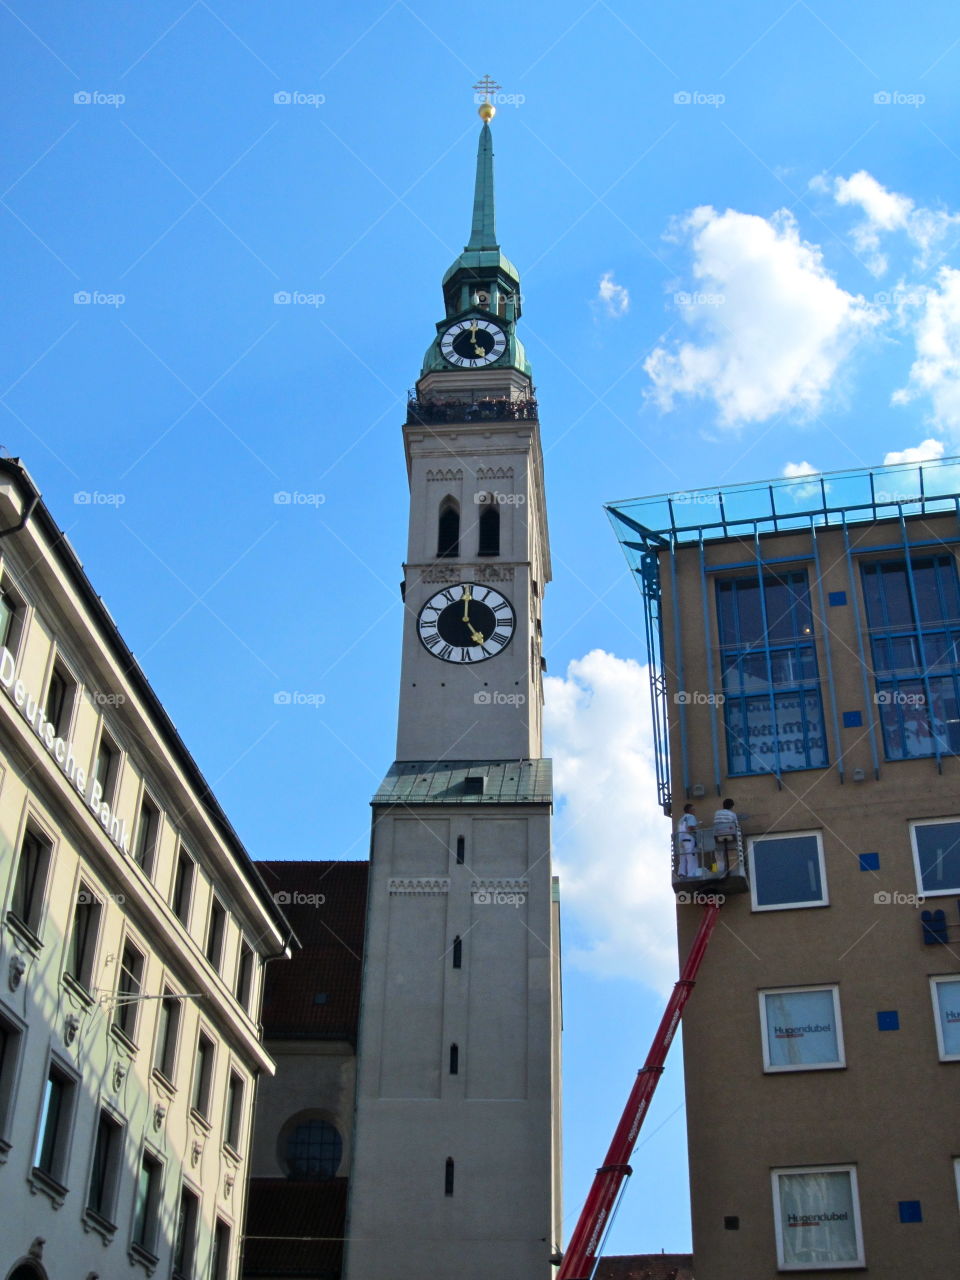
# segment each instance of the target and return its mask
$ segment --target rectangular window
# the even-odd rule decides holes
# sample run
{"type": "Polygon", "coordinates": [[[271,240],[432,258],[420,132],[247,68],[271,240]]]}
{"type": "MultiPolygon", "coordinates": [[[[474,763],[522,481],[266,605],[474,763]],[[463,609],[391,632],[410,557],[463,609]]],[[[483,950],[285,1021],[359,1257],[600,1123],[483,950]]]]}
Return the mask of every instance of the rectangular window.
{"type": "Polygon", "coordinates": [[[946,554],[890,561],[868,561],[861,567],[864,600],[886,758],[899,759],[960,753],[960,582],[954,557],[946,554]]]}
{"type": "Polygon", "coordinates": [[[102,904],[90,888],[81,882],[78,890],[69,940],[65,970],[86,992],[91,990],[96,949],[102,911],[102,904]]]}
{"type": "Polygon", "coordinates": [[[201,1031],[198,1040],[195,1061],[191,1103],[192,1108],[202,1117],[208,1118],[211,1090],[214,1048],[213,1042],[201,1031]]]}
{"type": "Polygon", "coordinates": [[[157,842],[160,826],[160,810],[144,792],[141,802],[138,816],[134,858],[146,876],[151,877],[153,872],[157,842]]]}
{"type": "Polygon", "coordinates": [[[197,1226],[199,1215],[199,1198],[186,1187],[182,1187],[179,1200],[173,1247],[173,1280],[193,1280],[195,1259],[197,1226]]]}
{"type": "Polygon", "coordinates": [[[23,1045],[23,1027],[0,1011],[0,1153],[8,1148],[10,1123],[13,1113],[21,1053],[23,1045]]]}
{"type": "Polygon", "coordinates": [[[174,913],[184,926],[188,925],[195,873],[195,862],[182,848],[178,854],[171,905],[174,913]]]}
{"type": "Polygon", "coordinates": [[[716,587],[717,611],[729,774],[740,775],[825,767],[828,763],[823,713],[807,577],[804,570],[763,577],[762,585],[756,577],[717,580],[716,587]]]}
{"type": "Polygon", "coordinates": [[[159,1161],[148,1152],[144,1152],[138,1174],[135,1197],[132,1239],[133,1244],[149,1255],[154,1256],[155,1252],[159,1214],[162,1167],[159,1161]]]}
{"type": "Polygon", "coordinates": [[[28,825],[22,840],[11,902],[11,913],[35,935],[39,933],[43,903],[52,851],[51,843],[36,830],[28,825]]]}
{"type": "Polygon", "coordinates": [[[22,638],[26,609],[23,600],[10,584],[5,574],[0,584],[0,647],[5,647],[16,659],[22,638]]]}
{"type": "Polygon", "coordinates": [[[910,828],[917,882],[920,895],[931,896],[960,892],[960,819],[947,819],[928,822],[911,822],[910,828]]]}
{"type": "Polygon", "coordinates": [[[846,1165],[774,1170],[772,1174],[774,1209],[779,1269],[799,1271],[865,1266],[855,1167],[846,1165]]]}
{"type": "Polygon", "coordinates": [[[33,1161],[35,1170],[61,1185],[65,1177],[75,1090],[75,1082],[64,1072],[52,1063],[42,1091],[39,1123],[33,1161]]]}
{"type": "Polygon", "coordinates": [[[143,975],[145,962],[143,954],[131,943],[127,942],[123,947],[117,991],[117,1000],[114,1015],[114,1026],[119,1029],[130,1042],[134,1043],[138,1023],[143,975]]]}
{"type": "Polygon", "coordinates": [[[931,978],[931,990],[937,1036],[939,1056],[942,1061],[960,1061],[960,976],[954,975],[947,977],[931,978]]]}
{"type": "Polygon", "coordinates": [[[241,941],[237,973],[236,992],[236,998],[238,1002],[246,1012],[250,1012],[250,1003],[252,991],[253,963],[254,958],[253,951],[245,942],[241,941]]]}
{"type": "Polygon", "coordinates": [[[208,922],[205,952],[207,958],[213,968],[219,972],[222,960],[226,915],[225,908],[214,895],[212,900],[208,922]]]}
{"type": "Polygon", "coordinates": [[[75,682],[59,662],[55,662],[50,677],[45,702],[44,713],[47,721],[52,724],[57,737],[64,736],[69,728],[77,686],[75,682]]]}
{"type": "Polygon", "coordinates": [[[838,990],[835,986],[767,990],[759,992],[764,1068],[766,1072],[837,1068],[845,1065],[838,990]]]}
{"type": "Polygon", "coordinates": [[[112,808],[113,807],[119,774],[120,752],[104,729],[101,734],[94,770],[94,777],[100,788],[100,799],[112,808]]]}
{"type": "Polygon", "coordinates": [[[748,856],[751,868],[751,896],[755,910],[824,906],[828,902],[821,835],[818,831],[786,835],[774,834],[750,839],[748,856]]]}
{"type": "Polygon", "coordinates": [[[230,1250],[230,1228],[224,1221],[218,1218],[215,1226],[210,1276],[210,1280],[227,1280],[229,1272],[230,1250]]]}
{"type": "Polygon", "coordinates": [[[228,1089],[227,1108],[225,1128],[225,1142],[236,1151],[240,1151],[243,1118],[244,1084],[242,1077],[235,1072],[231,1072],[228,1089]]]}
{"type": "Polygon", "coordinates": [[[87,1201],[87,1208],[106,1222],[112,1224],[116,1203],[116,1195],[122,1159],[123,1127],[107,1110],[101,1110],[98,1121],[87,1201]]]}
{"type": "Polygon", "coordinates": [[[170,1082],[174,1080],[181,1011],[181,1000],[165,989],[158,1013],[158,1022],[154,1061],[154,1069],[158,1071],[170,1082]]]}

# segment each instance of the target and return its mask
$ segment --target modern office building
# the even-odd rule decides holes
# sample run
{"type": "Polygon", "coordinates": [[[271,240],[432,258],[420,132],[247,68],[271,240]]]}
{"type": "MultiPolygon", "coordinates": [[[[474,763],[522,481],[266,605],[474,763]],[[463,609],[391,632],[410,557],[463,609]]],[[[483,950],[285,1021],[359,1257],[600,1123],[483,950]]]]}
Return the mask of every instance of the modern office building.
{"type": "Polygon", "coordinates": [[[13,1280],[134,1275],[230,1280],[237,1275],[248,1172],[252,1106],[258,1079],[274,1070],[257,1028],[265,961],[289,955],[289,927],[30,478],[18,461],[0,460],[0,1151],[0,1274],[13,1280]]]}
{"type": "MultiPolygon", "coordinates": [[[[703,828],[729,796],[740,819],[746,865],[743,892],[728,894],[683,1023],[695,1268],[698,1280],[763,1280],[786,1271],[838,1276],[856,1268],[886,1280],[953,1273],[960,1248],[960,591],[960,461],[945,460],[613,503],[609,513],[644,597],[653,697],[660,800],[675,822],[689,802],[703,828]]],[[[709,851],[700,857],[705,876],[676,882],[681,955],[689,945],[707,895],[725,892],[709,851]]]]}

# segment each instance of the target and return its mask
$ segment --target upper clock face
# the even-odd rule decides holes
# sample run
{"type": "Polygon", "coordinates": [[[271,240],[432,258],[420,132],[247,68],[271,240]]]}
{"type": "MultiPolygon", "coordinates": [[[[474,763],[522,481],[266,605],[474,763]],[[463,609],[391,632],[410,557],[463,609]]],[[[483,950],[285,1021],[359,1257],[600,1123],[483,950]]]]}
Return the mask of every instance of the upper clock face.
{"type": "Polygon", "coordinates": [[[459,367],[482,367],[492,363],[502,355],[506,348],[506,337],[499,325],[486,319],[475,318],[457,322],[444,332],[441,339],[441,350],[444,357],[451,363],[459,367]]]}
{"type": "Polygon", "coordinates": [[[494,657],[508,646],[516,628],[516,617],[511,603],[496,590],[477,583],[461,583],[440,590],[423,605],[417,620],[418,633],[423,644],[436,657],[445,661],[459,663],[476,663],[494,657]]]}

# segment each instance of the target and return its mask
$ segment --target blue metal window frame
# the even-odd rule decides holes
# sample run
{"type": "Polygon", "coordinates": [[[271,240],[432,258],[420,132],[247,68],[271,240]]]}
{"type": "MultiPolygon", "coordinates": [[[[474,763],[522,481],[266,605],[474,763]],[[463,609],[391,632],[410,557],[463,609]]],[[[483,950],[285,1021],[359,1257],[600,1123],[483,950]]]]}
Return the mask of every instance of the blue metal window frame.
{"type": "Polygon", "coordinates": [[[794,624],[791,639],[771,639],[767,595],[769,587],[785,585],[796,597],[789,611],[793,622],[802,596],[811,621],[817,616],[812,604],[807,570],[795,569],[780,573],[764,572],[765,567],[758,547],[755,577],[718,578],[715,583],[720,657],[726,667],[725,659],[735,659],[739,665],[745,657],[763,655],[767,672],[767,692],[729,692],[724,681],[724,722],[729,776],[753,776],[772,773],[779,777],[782,773],[829,767],[829,752],[815,635],[798,633],[794,624]],[[787,698],[796,698],[803,708],[811,694],[817,698],[823,759],[813,760],[811,721],[805,709],[801,712],[802,764],[790,764],[790,755],[782,752],[777,726],[779,709],[787,698]],[[738,584],[753,586],[758,586],[761,616],[762,640],[745,641],[739,634],[739,615],[736,611],[737,635],[732,642],[725,636],[720,604],[722,593],[732,590],[734,611],[738,584]],[[749,734],[749,708],[766,697],[773,730],[774,765],[752,757],[749,734]],[[773,654],[792,653],[799,668],[802,650],[809,653],[813,669],[812,677],[789,684],[775,685],[773,677],[773,654]],[[735,769],[729,715],[731,705],[738,708],[746,737],[740,745],[748,767],[735,769]]]}
{"type": "Polygon", "coordinates": [[[960,740],[954,748],[942,743],[930,715],[934,706],[933,683],[951,685],[954,699],[960,707],[960,657],[952,664],[939,665],[931,671],[926,659],[926,642],[935,637],[960,633],[960,618],[949,617],[945,605],[942,570],[952,575],[956,594],[960,596],[960,576],[954,554],[946,553],[915,556],[903,527],[903,556],[896,559],[869,560],[861,563],[861,586],[864,596],[864,613],[867,618],[871,663],[874,675],[876,700],[880,709],[881,735],[885,759],[892,760],[935,758],[940,770],[943,755],[960,755],[960,740]],[[910,701],[917,695],[904,693],[901,686],[922,684],[930,750],[909,750],[910,739],[905,726],[905,707],[920,705],[910,701]],[[908,595],[911,617],[907,622],[892,621],[885,586],[885,570],[902,569],[908,595]],[[921,619],[914,571],[928,564],[934,567],[939,619],[928,621],[921,619]],[[913,646],[919,665],[912,668],[877,666],[877,645],[889,645],[895,640],[908,640],[913,646]],[[883,620],[880,625],[871,625],[867,604],[867,583],[874,578],[883,620]],[[891,750],[889,708],[895,712],[894,734],[904,746],[902,751],[891,750]]]}

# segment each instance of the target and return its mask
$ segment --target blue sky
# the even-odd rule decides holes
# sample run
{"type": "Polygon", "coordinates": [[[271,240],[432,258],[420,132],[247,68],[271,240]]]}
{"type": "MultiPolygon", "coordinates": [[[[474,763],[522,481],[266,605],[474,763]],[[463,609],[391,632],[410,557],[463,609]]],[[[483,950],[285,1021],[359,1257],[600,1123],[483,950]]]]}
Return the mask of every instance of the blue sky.
{"type": "MultiPolygon", "coordinates": [[[[371,792],[393,758],[406,493],[400,426],[404,401],[440,314],[440,277],[467,239],[477,123],[469,86],[488,71],[520,102],[501,107],[494,125],[500,242],[523,276],[525,341],[540,395],[555,572],[545,605],[545,642],[552,676],[551,741],[563,779],[556,848],[569,890],[565,918],[568,1214],[574,1216],[658,1017],[671,963],[664,837],[651,831],[639,603],[600,507],[608,499],[812,470],[874,464],[905,450],[954,453],[960,428],[959,15],[948,3],[671,5],[374,3],[101,3],[92,8],[18,1],[0,6],[3,69],[1,442],[25,462],[255,857],[365,857],[371,792]],[[604,813],[576,783],[578,758],[590,763],[604,813]],[[278,691],[305,693],[320,705],[274,703],[278,691]],[[276,492],[297,492],[310,500],[277,505],[276,492]],[[313,299],[278,306],[278,291],[313,299]]],[[[679,1062],[675,1057],[662,1086],[610,1248],[618,1253],[689,1244],[679,1062]]]]}

